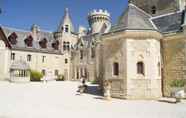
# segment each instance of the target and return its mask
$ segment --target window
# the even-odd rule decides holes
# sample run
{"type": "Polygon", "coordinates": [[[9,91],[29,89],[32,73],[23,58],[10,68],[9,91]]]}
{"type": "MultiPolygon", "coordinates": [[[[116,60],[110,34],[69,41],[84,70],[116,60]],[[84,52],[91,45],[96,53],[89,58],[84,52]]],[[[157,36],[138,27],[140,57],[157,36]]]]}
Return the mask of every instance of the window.
{"type": "Polygon", "coordinates": [[[43,68],[42,73],[45,77],[46,73],[46,72],[43,68]]]}
{"type": "Polygon", "coordinates": [[[48,39],[44,38],[40,41],[39,40],[39,44],[41,48],[47,48],[47,40],[48,39]]]}
{"type": "Polygon", "coordinates": [[[69,32],[69,25],[65,25],[65,32],[69,32]]]}
{"type": "Polygon", "coordinates": [[[15,60],[15,53],[11,53],[11,60],[15,60]]]}
{"type": "Polygon", "coordinates": [[[82,61],[83,57],[83,50],[80,50],[80,58],[82,61]]]}
{"type": "Polygon", "coordinates": [[[69,63],[68,62],[68,59],[65,59],[65,64],[69,63]]]}
{"type": "Polygon", "coordinates": [[[58,70],[55,70],[55,76],[58,76],[59,75],[58,70]]]}
{"type": "Polygon", "coordinates": [[[32,45],[33,37],[31,35],[24,40],[24,41],[27,47],[32,47],[33,43],[32,45]]]}
{"type": "Polygon", "coordinates": [[[59,48],[59,41],[57,40],[55,40],[52,44],[53,49],[58,50],[59,48]]]}
{"type": "Polygon", "coordinates": [[[161,66],[159,61],[158,66],[158,76],[162,75],[161,74],[161,66]]]}
{"type": "Polygon", "coordinates": [[[46,56],[42,56],[42,62],[44,63],[46,59],[46,56]]]}
{"type": "Polygon", "coordinates": [[[12,45],[15,45],[17,42],[17,40],[16,40],[18,37],[16,33],[14,31],[8,38],[8,39],[12,45]]]}
{"type": "Polygon", "coordinates": [[[65,42],[64,40],[63,45],[63,49],[64,51],[67,50],[69,51],[70,49],[70,42],[65,42]]]}
{"type": "Polygon", "coordinates": [[[27,55],[27,61],[30,62],[31,60],[31,55],[27,55]]]}
{"type": "Polygon", "coordinates": [[[144,63],[142,62],[138,62],[137,65],[137,73],[140,74],[145,75],[144,68],[144,63]]]}
{"type": "Polygon", "coordinates": [[[151,8],[151,12],[152,14],[156,14],[156,6],[152,6],[151,8]]]}
{"type": "Polygon", "coordinates": [[[119,65],[116,61],[113,65],[113,75],[118,76],[119,74],[119,65]]]}
{"type": "Polygon", "coordinates": [[[91,57],[94,58],[95,56],[95,49],[93,48],[91,48],[91,57]]]}

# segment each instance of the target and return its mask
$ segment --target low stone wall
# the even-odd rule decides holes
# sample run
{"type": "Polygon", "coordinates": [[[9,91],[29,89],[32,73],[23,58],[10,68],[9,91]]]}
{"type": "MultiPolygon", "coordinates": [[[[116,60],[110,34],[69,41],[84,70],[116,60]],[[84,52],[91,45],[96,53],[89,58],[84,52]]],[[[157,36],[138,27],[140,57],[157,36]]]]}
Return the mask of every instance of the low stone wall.
{"type": "Polygon", "coordinates": [[[127,99],[156,99],[162,97],[161,84],[161,79],[128,79],[127,82],[128,82],[127,93],[127,99]]]}

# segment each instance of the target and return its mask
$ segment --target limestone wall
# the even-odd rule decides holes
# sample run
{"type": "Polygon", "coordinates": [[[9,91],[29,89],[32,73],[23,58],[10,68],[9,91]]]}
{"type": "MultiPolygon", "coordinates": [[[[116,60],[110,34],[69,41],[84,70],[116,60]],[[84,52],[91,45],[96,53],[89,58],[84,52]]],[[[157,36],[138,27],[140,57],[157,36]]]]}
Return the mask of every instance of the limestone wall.
{"type": "Polygon", "coordinates": [[[163,40],[162,45],[162,50],[164,62],[164,71],[163,84],[164,88],[163,88],[165,97],[166,96],[170,96],[170,92],[171,88],[170,85],[170,81],[176,79],[186,79],[186,43],[185,39],[186,39],[183,34],[178,34],[174,35],[168,36],[163,40]]]}

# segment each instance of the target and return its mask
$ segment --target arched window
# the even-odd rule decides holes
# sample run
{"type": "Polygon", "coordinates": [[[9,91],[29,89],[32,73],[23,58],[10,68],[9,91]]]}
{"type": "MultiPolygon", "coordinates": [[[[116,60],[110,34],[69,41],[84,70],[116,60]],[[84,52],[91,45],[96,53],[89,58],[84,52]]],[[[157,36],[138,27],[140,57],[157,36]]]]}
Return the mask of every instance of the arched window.
{"type": "Polygon", "coordinates": [[[157,11],[156,6],[152,6],[151,8],[151,12],[152,14],[156,14],[156,9],[157,11]]]}
{"type": "Polygon", "coordinates": [[[118,76],[119,74],[119,63],[115,62],[113,64],[113,75],[118,76]]]}
{"type": "Polygon", "coordinates": [[[137,65],[137,73],[140,74],[145,75],[144,67],[144,63],[142,62],[138,62],[137,65]]]}

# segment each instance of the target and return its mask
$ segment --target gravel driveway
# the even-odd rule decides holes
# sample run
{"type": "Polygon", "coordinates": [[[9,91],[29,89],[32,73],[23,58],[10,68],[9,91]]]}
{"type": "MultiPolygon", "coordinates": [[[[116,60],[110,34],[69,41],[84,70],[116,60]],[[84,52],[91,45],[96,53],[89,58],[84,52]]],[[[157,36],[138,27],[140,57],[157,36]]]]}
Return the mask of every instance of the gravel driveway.
{"type": "Polygon", "coordinates": [[[134,101],[113,99],[112,101],[108,101],[102,100],[100,96],[89,94],[79,95],[78,96],[76,92],[78,84],[77,82],[59,82],[37,83],[33,83],[19,84],[4,82],[0,82],[0,118],[186,118],[186,104],[184,103],[175,104],[163,103],[155,101],[148,101],[136,100],[134,101]]]}

